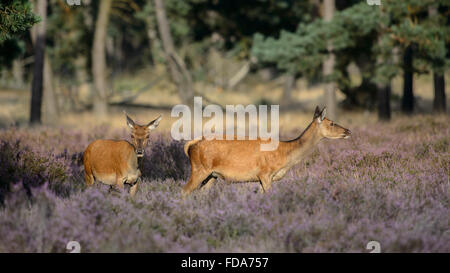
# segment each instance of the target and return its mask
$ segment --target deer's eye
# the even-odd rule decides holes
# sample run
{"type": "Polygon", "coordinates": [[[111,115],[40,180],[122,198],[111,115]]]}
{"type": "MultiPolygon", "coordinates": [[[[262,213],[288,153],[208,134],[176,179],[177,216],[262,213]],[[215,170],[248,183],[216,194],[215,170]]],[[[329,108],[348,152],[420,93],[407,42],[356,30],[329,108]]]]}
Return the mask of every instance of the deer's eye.
{"type": "Polygon", "coordinates": [[[330,125],[333,126],[335,125],[332,121],[330,125]]]}

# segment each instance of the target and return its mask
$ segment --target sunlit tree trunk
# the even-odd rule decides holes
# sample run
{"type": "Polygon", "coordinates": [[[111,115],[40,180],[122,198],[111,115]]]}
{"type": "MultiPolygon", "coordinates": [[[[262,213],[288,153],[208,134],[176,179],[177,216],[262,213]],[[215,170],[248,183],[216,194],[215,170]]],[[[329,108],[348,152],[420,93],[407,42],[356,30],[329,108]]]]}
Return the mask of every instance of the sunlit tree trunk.
{"type": "Polygon", "coordinates": [[[193,104],[193,86],[191,77],[185,65],[183,60],[176,54],[174,45],[169,26],[163,1],[161,0],[154,0],[157,21],[159,32],[161,38],[164,51],[170,73],[173,80],[177,86],[180,99],[183,103],[188,104],[193,104]]]}
{"type": "Polygon", "coordinates": [[[146,19],[146,24],[147,34],[149,41],[150,50],[152,58],[152,63],[155,64],[160,63],[163,58],[159,39],[157,36],[157,31],[156,26],[152,19],[148,16],[146,19]]]}
{"type": "Polygon", "coordinates": [[[41,124],[41,114],[43,91],[43,78],[44,66],[45,46],[46,26],[47,4],[47,0],[37,0],[35,9],[37,14],[40,16],[41,20],[36,26],[35,34],[36,32],[34,47],[34,58],[33,73],[31,101],[30,114],[30,124],[41,124]]]}
{"type": "MultiPolygon", "coordinates": [[[[336,84],[333,82],[329,82],[325,84],[325,104],[327,108],[327,116],[331,119],[337,119],[337,102],[335,88],[336,90],[336,84]]],[[[323,75],[325,78],[332,74],[334,69],[335,61],[335,56],[332,52],[333,48],[330,42],[327,47],[330,53],[328,57],[323,64],[323,75]]],[[[324,0],[324,20],[327,22],[332,20],[335,8],[335,0],[324,0]]]]}
{"type": "Polygon", "coordinates": [[[94,84],[94,100],[93,98],[94,113],[99,117],[106,117],[108,110],[108,93],[106,83],[106,67],[105,44],[110,11],[111,10],[112,0],[102,0],[100,3],[95,29],[94,39],[92,51],[92,69],[94,84]]]}
{"type": "Polygon", "coordinates": [[[44,61],[44,87],[43,98],[44,112],[45,122],[51,124],[55,124],[58,120],[59,113],[58,108],[57,100],[54,86],[53,77],[53,73],[51,64],[47,54],[45,54],[44,61]]]}
{"type": "Polygon", "coordinates": [[[23,88],[24,84],[24,77],[23,64],[23,60],[21,59],[17,59],[13,61],[12,66],[12,70],[14,82],[14,87],[17,88],[23,88]]]}
{"type": "Polygon", "coordinates": [[[227,88],[232,89],[238,85],[248,74],[250,71],[250,69],[251,61],[247,61],[238,71],[238,72],[229,79],[226,86],[227,88]]]}
{"type": "Polygon", "coordinates": [[[292,73],[288,73],[285,77],[285,81],[284,85],[282,98],[281,101],[283,105],[288,105],[292,103],[292,90],[294,89],[295,85],[296,78],[294,74],[292,73]]]}

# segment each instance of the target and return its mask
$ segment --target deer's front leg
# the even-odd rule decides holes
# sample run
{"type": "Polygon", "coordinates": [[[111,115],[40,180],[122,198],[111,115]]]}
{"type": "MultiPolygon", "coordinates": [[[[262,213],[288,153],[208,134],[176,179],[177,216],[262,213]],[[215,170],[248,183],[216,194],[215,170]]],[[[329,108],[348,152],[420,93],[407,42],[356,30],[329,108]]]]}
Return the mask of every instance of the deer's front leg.
{"type": "Polygon", "coordinates": [[[137,191],[138,186],[139,182],[140,179],[138,179],[134,185],[130,188],[130,196],[133,197],[134,197],[137,191]]]}
{"type": "Polygon", "coordinates": [[[132,197],[136,194],[139,182],[141,178],[141,172],[138,170],[136,174],[134,175],[129,174],[127,178],[127,182],[130,186],[131,184],[130,193],[131,197],[132,197]]]}
{"type": "Polygon", "coordinates": [[[118,175],[116,175],[116,181],[115,188],[121,191],[121,189],[122,191],[124,187],[124,183],[126,179],[125,178],[118,175]]]}

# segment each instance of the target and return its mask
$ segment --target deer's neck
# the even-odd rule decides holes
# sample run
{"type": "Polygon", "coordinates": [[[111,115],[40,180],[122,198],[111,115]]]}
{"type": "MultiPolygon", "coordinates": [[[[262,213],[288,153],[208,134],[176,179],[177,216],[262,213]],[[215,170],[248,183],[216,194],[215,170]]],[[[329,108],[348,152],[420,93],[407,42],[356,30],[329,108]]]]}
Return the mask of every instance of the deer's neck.
{"type": "Polygon", "coordinates": [[[289,161],[296,163],[311,152],[315,146],[319,143],[322,138],[319,132],[316,122],[312,122],[299,137],[288,142],[288,155],[289,161]]]}

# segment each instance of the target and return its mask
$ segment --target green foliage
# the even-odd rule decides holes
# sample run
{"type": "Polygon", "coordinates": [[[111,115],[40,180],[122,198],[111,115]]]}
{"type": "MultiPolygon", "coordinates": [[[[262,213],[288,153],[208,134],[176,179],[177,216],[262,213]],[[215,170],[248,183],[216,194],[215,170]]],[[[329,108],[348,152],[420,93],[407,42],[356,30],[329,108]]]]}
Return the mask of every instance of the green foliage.
{"type": "Polygon", "coordinates": [[[275,62],[278,68],[286,70],[290,72],[299,72],[308,75],[313,75],[321,64],[325,56],[325,52],[326,44],[324,38],[326,34],[322,26],[324,23],[319,20],[309,24],[301,24],[295,33],[284,31],[281,32],[279,39],[269,37],[266,39],[260,34],[254,35],[254,41],[253,54],[259,59],[266,62],[275,62]]]}
{"type": "MultiPolygon", "coordinates": [[[[224,58],[235,60],[247,60],[253,55],[259,60],[258,64],[251,69],[275,65],[279,70],[306,77],[311,80],[334,81],[346,96],[346,100],[352,105],[367,107],[373,106],[375,83],[387,83],[402,71],[402,56],[406,47],[413,47],[413,64],[415,74],[433,71],[441,73],[450,66],[450,26],[448,18],[450,4],[449,0],[409,0],[405,1],[383,0],[381,6],[371,6],[364,0],[336,1],[336,11],[331,22],[326,22],[318,15],[321,8],[317,1],[269,0],[246,1],[234,0],[164,0],[166,11],[174,43],[195,80],[205,79],[209,54],[214,48],[224,58]],[[331,51],[336,57],[334,72],[326,78],[322,77],[322,63],[331,51]],[[361,74],[362,80],[359,86],[351,79],[347,68],[350,64],[355,65],[361,74]],[[435,10],[434,16],[429,15],[430,10],[435,10]]],[[[107,62],[112,76],[124,72],[132,72],[145,66],[165,62],[158,31],[153,1],[139,0],[115,0],[111,10],[107,41],[107,62]]],[[[64,79],[63,83],[74,84],[79,75],[90,75],[92,42],[99,0],[77,6],[70,6],[63,0],[48,0],[46,51],[56,76],[64,79]]],[[[31,11],[31,1],[11,0],[0,3],[0,51],[9,53],[0,55],[0,65],[9,64],[21,54],[26,57],[32,55],[29,38],[19,37],[39,20],[31,11]]]]}
{"type": "Polygon", "coordinates": [[[416,0],[402,1],[396,1],[386,0],[381,7],[367,5],[366,1],[362,1],[336,12],[331,22],[325,22],[321,17],[308,24],[299,24],[296,31],[282,31],[279,37],[264,36],[260,34],[255,35],[252,53],[261,62],[275,65],[280,69],[293,73],[299,73],[309,78],[315,78],[320,76],[321,66],[324,59],[330,52],[327,46],[327,42],[332,44],[332,51],[336,57],[336,63],[333,75],[323,80],[332,80],[337,82],[339,87],[348,97],[355,96],[351,89],[349,76],[346,71],[347,66],[352,62],[356,64],[360,70],[363,78],[361,87],[367,90],[367,83],[387,83],[402,71],[401,62],[403,51],[410,45],[414,45],[416,71],[426,72],[432,69],[442,71],[449,66],[448,52],[450,36],[450,28],[445,14],[449,9],[449,1],[420,1],[416,0]],[[428,16],[428,9],[434,6],[438,13],[434,16],[428,16]],[[394,62],[393,56],[396,49],[400,57],[398,61],[394,62]]]}
{"type": "Polygon", "coordinates": [[[25,51],[25,43],[22,41],[14,38],[12,39],[8,39],[0,43],[0,52],[8,52],[8,54],[1,54],[0,57],[0,71],[3,65],[8,67],[10,66],[12,61],[25,51]]]}
{"type": "Polygon", "coordinates": [[[20,36],[40,20],[38,17],[31,12],[31,4],[29,1],[21,0],[7,0],[0,3],[0,52],[8,52],[8,54],[1,54],[0,59],[0,68],[3,66],[10,66],[12,61],[18,56],[24,52],[25,45],[24,42],[20,40],[20,36]]]}
{"type": "Polygon", "coordinates": [[[77,67],[77,58],[84,55],[89,61],[93,32],[93,8],[91,5],[75,6],[68,7],[65,3],[58,0],[51,0],[49,4],[51,5],[51,11],[48,15],[47,20],[47,46],[46,50],[51,60],[53,69],[60,72],[59,76],[67,80],[74,79],[75,69],[85,69],[85,67],[77,67]]]}
{"type": "MultiPolygon", "coordinates": [[[[183,43],[191,42],[191,28],[186,19],[186,14],[191,8],[188,1],[172,0],[168,0],[164,2],[171,32],[174,42],[179,46],[183,43]]],[[[147,1],[142,5],[142,9],[135,13],[135,18],[139,20],[145,24],[147,32],[151,30],[153,39],[150,43],[151,57],[152,55],[153,62],[160,63],[164,63],[163,50],[161,42],[158,35],[158,30],[156,17],[156,13],[153,1],[147,1]]],[[[147,38],[147,33],[144,34],[147,38]]]]}
{"type": "MultiPolygon", "coordinates": [[[[188,41],[199,41],[210,38],[214,34],[219,34],[224,41],[224,45],[226,49],[232,49],[238,47],[244,51],[247,56],[252,46],[252,37],[254,33],[259,32],[268,35],[277,36],[282,29],[293,31],[299,22],[307,22],[311,21],[311,14],[314,14],[313,6],[307,2],[283,0],[277,1],[262,0],[256,1],[222,0],[215,1],[201,0],[166,0],[164,2],[172,33],[175,43],[179,45],[188,41]]],[[[151,21],[152,25],[156,26],[156,22],[155,13],[152,1],[148,1],[138,16],[139,18],[151,21]]]]}
{"type": "Polygon", "coordinates": [[[253,43],[253,34],[260,33],[264,35],[277,37],[282,30],[290,31],[294,31],[299,23],[310,23],[317,12],[312,4],[306,1],[291,1],[287,0],[273,1],[269,0],[249,1],[230,0],[214,1],[195,0],[189,16],[195,19],[192,26],[196,30],[195,35],[196,39],[202,39],[208,37],[213,33],[219,34],[224,40],[224,48],[231,49],[238,46],[241,50],[241,57],[247,57],[250,53],[253,43]]]}
{"type": "Polygon", "coordinates": [[[327,41],[331,42],[336,58],[336,68],[334,73],[328,78],[323,80],[333,80],[339,82],[341,90],[349,87],[350,83],[349,76],[344,72],[348,64],[353,61],[357,63],[361,62],[365,62],[364,67],[361,65],[363,77],[368,77],[372,74],[374,61],[371,59],[367,60],[367,56],[371,56],[376,37],[375,33],[380,20],[380,13],[364,2],[361,2],[335,14],[334,19],[330,22],[326,22],[322,19],[318,18],[311,23],[299,25],[296,32],[289,32],[283,31],[278,39],[270,37],[266,38],[259,34],[255,35],[252,53],[262,62],[275,63],[279,69],[285,70],[291,73],[299,73],[310,78],[315,78],[320,76],[321,66],[326,56],[328,56],[327,41]]]}
{"type": "Polygon", "coordinates": [[[0,43],[12,38],[16,35],[20,34],[31,28],[34,24],[38,22],[38,17],[32,13],[31,8],[31,2],[24,0],[7,0],[0,3],[0,43]]]}

